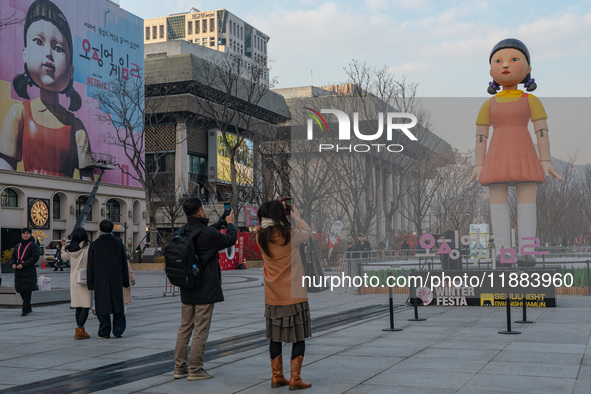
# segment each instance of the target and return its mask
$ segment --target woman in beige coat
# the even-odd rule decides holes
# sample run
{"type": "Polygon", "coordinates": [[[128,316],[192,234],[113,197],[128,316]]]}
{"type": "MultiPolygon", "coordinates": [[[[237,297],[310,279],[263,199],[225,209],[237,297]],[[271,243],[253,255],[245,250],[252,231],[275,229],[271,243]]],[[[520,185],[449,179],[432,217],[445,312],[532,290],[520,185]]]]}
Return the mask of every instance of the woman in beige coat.
{"type": "Polygon", "coordinates": [[[64,260],[70,260],[71,267],[70,274],[70,285],[71,307],[76,309],[76,317],[77,327],[75,331],[74,339],[86,339],[91,338],[85,330],[84,326],[88,317],[89,311],[92,306],[92,291],[89,291],[85,282],[86,277],[84,274],[84,284],[78,284],[78,273],[79,269],[86,269],[89,243],[88,235],[82,227],[78,227],[73,231],[70,244],[66,246],[66,239],[62,237],[62,256],[64,260]]]}
{"type": "Polygon", "coordinates": [[[127,311],[127,304],[128,304],[132,302],[131,287],[135,285],[135,277],[132,270],[129,260],[129,254],[127,254],[127,259],[129,278],[130,284],[131,286],[126,288],[126,287],[123,288],[124,304],[124,308],[125,314],[127,311]]]}

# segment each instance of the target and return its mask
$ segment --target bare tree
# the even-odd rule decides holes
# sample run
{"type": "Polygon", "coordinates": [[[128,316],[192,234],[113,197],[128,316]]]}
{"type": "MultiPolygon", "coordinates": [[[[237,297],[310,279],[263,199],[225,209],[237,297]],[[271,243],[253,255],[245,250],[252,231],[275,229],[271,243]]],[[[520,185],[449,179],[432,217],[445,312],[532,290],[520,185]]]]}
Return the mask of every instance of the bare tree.
{"type": "MultiPolygon", "coordinates": [[[[165,127],[171,124],[171,112],[165,109],[166,102],[163,98],[167,93],[160,92],[158,99],[145,99],[145,90],[143,80],[139,78],[132,78],[126,79],[121,78],[111,81],[107,90],[102,90],[92,96],[97,100],[101,110],[98,114],[99,119],[112,127],[106,128],[103,140],[108,144],[121,147],[132,168],[125,167],[119,164],[121,171],[140,183],[144,190],[148,224],[151,244],[155,245],[157,241],[156,232],[156,218],[158,187],[162,188],[165,178],[171,179],[169,175],[162,176],[162,167],[166,160],[167,152],[175,148],[175,127],[165,127]],[[151,154],[147,155],[145,151],[146,145],[150,145],[151,154]]],[[[151,94],[156,94],[152,89],[151,94]]]]}
{"type": "Polygon", "coordinates": [[[18,17],[15,11],[14,13],[7,15],[3,15],[0,11],[0,31],[1,31],[8,27],[16,24],[20,24],[24,21],[24,17],[18,17]]]}
{"type": "Polygon", "coordinates": [[[482,198],[484,191],[483,187],[476,183],[466,185],[465,180],[472,173],[472,152],[463,153],[454,148],[455,164],[446,166],[439,169],[439,174],[442,180],[440,185],[435,194],[432,203],[433,209],[436,216],[437,229],[438,233],[448,230],[457,230],[462,234],[469,234],[469,225],[478,214],[478,203],[482,198]]]}
{"type": "Polygon", "coordinates": [[[259,107],[266,98],[274,94],[270,92],[267,80],[267,70],[264,60],[247,64],[236,56],[217,54],[208,61],[204,61],[199,68],[194,82],[191,86],[192,93],[197,97],[196,103],[198,118],[204,128],[219,131],[219,147],[227,161],[229,172],[232,209],[237,213],[248,200],[253,200],[254,169],[255,163],[253,141],[261,134],[268,130],[269,124],[267,113],[259,107]]]}

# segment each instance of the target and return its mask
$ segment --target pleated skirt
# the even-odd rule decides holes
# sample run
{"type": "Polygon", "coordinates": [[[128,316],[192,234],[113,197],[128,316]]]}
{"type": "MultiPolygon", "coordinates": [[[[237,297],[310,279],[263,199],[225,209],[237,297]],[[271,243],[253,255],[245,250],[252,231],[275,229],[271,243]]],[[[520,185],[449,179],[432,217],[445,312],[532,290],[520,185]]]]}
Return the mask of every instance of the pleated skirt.
{"type": "Polygon", "coordinates": [[[309,303],[307,301],[297,304],[282,306],[265,305],[266,329],[266,338],[273,340],[274,342],[295,343],[311,337],[311,321],[309,307],[309,303]]]}

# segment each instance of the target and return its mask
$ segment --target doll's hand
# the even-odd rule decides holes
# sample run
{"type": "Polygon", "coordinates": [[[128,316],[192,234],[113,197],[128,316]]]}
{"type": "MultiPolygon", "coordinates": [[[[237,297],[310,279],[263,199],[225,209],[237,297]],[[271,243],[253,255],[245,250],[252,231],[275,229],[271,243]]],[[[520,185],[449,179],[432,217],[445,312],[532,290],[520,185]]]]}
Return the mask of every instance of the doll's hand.
{"type": "Polygon", "coordinates": [[[558,173],[555,169],[550,161],[540,161],[545,176],[547,177],[551,175],[555,178],[562,181],[563,179],[558,173]]]}
{"type": "Polygon", "coordinates": [[[472,174],[470,178],[466,183],[467,184],[469,184],[474,181],[479,181],[481,172],[482,170],[482,165],[476,165],[473,170],[472,174]]]}

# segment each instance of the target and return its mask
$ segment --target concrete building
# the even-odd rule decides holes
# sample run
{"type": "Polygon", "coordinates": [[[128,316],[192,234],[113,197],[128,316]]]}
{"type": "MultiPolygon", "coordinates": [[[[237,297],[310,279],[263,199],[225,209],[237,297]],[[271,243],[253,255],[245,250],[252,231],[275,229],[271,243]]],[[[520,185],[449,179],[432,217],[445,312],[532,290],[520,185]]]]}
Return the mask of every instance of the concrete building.
{"type": "MultiPolygon", "coordinates": [[[[253,152],[254,130],[264,128],[271,132],[276,124],[286,121],[290,115],[283,96],[259,87],[262,96],[255,98],[249,97],[249,80],[240,78],[231,83],[242,86],[232,94],[228,94],[228,86],[221,80],[220,71],[227,71],[224,61],[236,59],[227,54],[181,40],[145,44],[146,94],[146,107],[160,121],[146,126],[146,155],[149,167],[154,172],[158,166],[158,191],[155,201],[159,207],[156,214],[157,228],[162,232],[170,232],[184,223],[185,218],[180,210],[174,211],[180,196],[200,196],[211,209],[218,208],[221,202],[230,198],[232,191],[227,169],[228,164],[219,140],[221,123],[246,137],[243,157],[238,160],[250,179],[239,183],[239,203],[238,225],[246,225],[244,209],[253,204],[253,186],[260,177],[254,165],[256,158],[253,152]]],[[[217,213],[212,210],[212,218],[217,213]]]]}
{"type": "MultiPolygon", "coordinates": [[[[9,249],[20,239],[20,230],[24,227],[32,227],[34,237],[41,239],[41,245],[46,245],[53,240],[58,240],[70,234],[94,185],[93,182],[21,172],[0,170],[0,176],[2,180],[0,184],[1,202],[0,206],[2,251],[9,249]]],[[[99,222],[104,219],[109,219],[115,223],[114,235],[126,243],[131,242],[133,247],[140,245],[146,231],[145,195],[141,188],[102,183],[93,201],[91,212],[84,226],[91,240],[99,237],[99,222]]]]}
{"type": "MultiPolygon", "coordinates": [[[[309,127],[315,125],[309,115],[312,109],[338,109],[348,114],[352,122],[354,112],[358,117],[357,127],[365,133],[378,129],[378,116],[390,112],[400,112],[374,95],[360,91],[355,85],[349,84],[324,87],[307,86],[273,90],[285,97],[291,114],[291,119],[281,124],[278,133],[285,136],[289,142],[290,167],[287,171],[290,185],[283,193],[298,199],[297,203],[304,207],[304,217],[309,220],[315,231],[327,233],[333,220],[340,219],[345,223],[341,237],[356,240],[359,233],[366,233],[375,248],[382,242],[391,242],[399,232],[416,232],[414,224],[402,213],[412,206],[411,193],[405,192],[406,188],[415,187],[407,180],[419,177],[428,179],[432,176],[423,170],[428,161],[429,171],[454,162],[453,150],[449,144],[428,130],[417,125],[419,140],[413,143],[400,132],[393,134],[392,140],[387,140],[385,131],[375,141],[361,140],[352,136],[350,140],[340,140],[339,130],[340,124],[333,115],[325,115],[325,123],[314,132],[313,139],[309,140],[309,127]],[[329,145],[338,143],[343,146],[340,152],[319,152],[320,143],[329,145]],[[398,153],[386,152],[386,146],[395,143],[405,148],[398,153]],[[331,174],[325,180],[321,177],[331,174]],[[376,146],[382,145],[381,152],[376,146]]],[[[266,173],[266,181],[282,175],[272,172],[266,173]]],[[[269,167],[280,168],[279,164],[269,167]]],[[[396,248],[390,243],[388,248],[396,248]]]]}
{"type": "Polygon", "coordinates": [[[191,12],[174,14],[168,16],[144,20],[144,43],[148,44],[179,40],[187,41],[193,44],[236,56],[242,63],[242,67],[246,70],[262,67],[263,76],[262,80],[267,86],[269,82],[269,70],[267,60],[267,47],[270,37],[227,10],[221,9],[203,12],[193,8],[191,12]]]}

